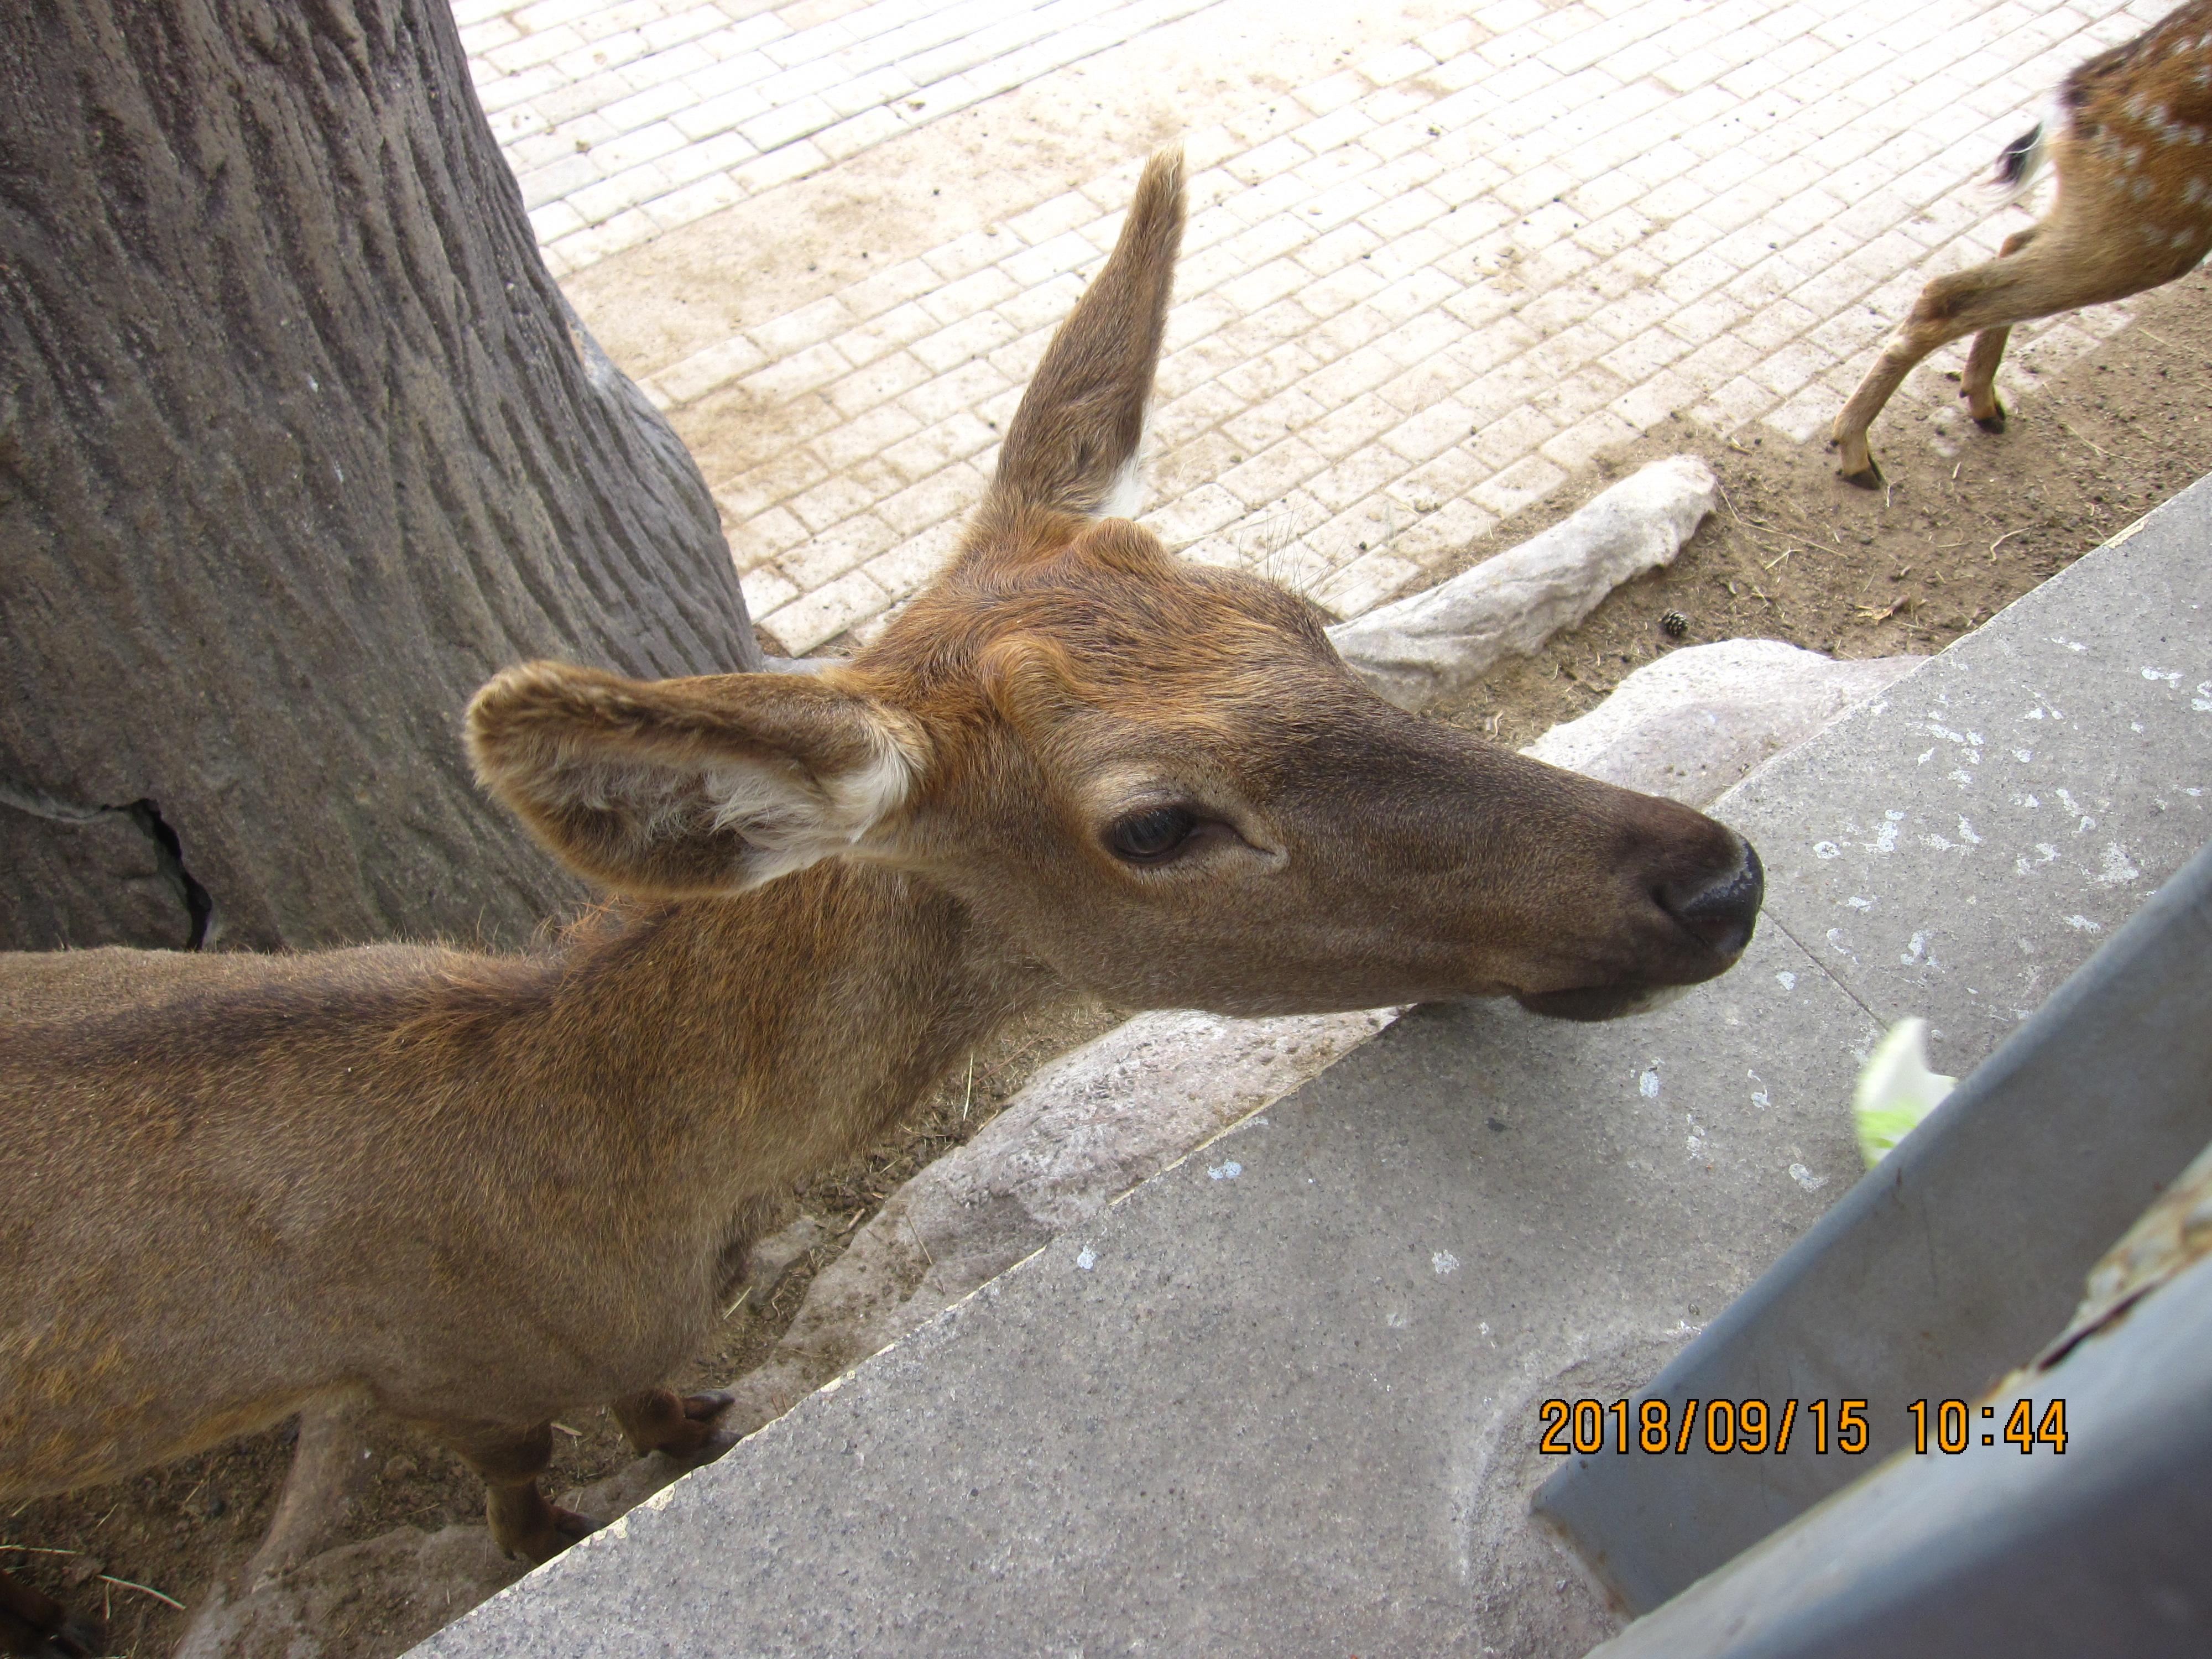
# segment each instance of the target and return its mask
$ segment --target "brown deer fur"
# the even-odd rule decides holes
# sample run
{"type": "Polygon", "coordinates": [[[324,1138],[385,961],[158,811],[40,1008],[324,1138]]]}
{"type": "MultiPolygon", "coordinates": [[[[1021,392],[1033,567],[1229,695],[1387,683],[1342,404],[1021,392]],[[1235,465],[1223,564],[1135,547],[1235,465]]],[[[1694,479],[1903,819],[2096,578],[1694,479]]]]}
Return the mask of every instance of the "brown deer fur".
{"type": "Polygon", "coordinates": [[[623,896],[610,912],[533,957],[391,944],[290,958],[99,951],[0,958],[0,1502],[117,1478],[326,1401],[366,1400],[453,1445],[485,1476],[498,1542],[542,1559],[589,1525],[538,1494],[551,1418],[611,1401],[638,1445],[686,1452],[706,1444],[715,1398],[679,1401],[659,1385],[702,1340],[756,1231],[793,1182],[871,1141],[1000,1021],[1067,985],[1132,1007],[1193,1006],[1246,1014],[1510,994],[1546,1012],[1600,1018],[1726,969],[1747,940],[1760,890],[1755,857],[1730,831],[1687,809],[1557,771],[1391,708],[1351,678],[1307,603],[1250,576],[1182,564],[1132,523],[1096,518],[1137,447],[1182,217],[1180,160],[1152,161],[1117,250],[1054,341],[1010,430],[995,482],[951,567],[866,652],[817,676],[731,675],[647,684],[549,663],[501,673],[475,700],[466,736],[482,777],[560,856],[623,896]]]}
{"type": "Polygon", "coordinates": [[[2047,120],[2008,148],[2000,161],[1999,180],[2025,191],[2046,153],[2058,177],[2056,199],[2040,222],[2005,239],[1998,259],[1932,281],[1832,425],[1842,476],[1870,489],[1881,481],[1868,445],[1867,429],[1911,370],[1936,349],[1970,334],[1974,336],[1960,389],[1972,418],[1987,431],[2002,431],[2007,418],[1993,383],[2013,324],[2124,297],[2166,283],[2193,270],[2212,246],[2212,0],[2191,0],[2136,40],[2087,60],[2066,76],[2047,120]]]}

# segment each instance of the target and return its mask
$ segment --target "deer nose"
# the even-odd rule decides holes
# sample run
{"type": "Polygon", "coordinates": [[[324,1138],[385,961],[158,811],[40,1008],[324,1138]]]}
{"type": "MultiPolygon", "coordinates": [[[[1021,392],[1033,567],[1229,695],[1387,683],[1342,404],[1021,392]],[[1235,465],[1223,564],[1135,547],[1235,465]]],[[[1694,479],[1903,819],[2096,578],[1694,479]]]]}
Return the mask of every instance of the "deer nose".
{"type": "Polygon", "coordinates": [[[1734,870],[1698,884],[1679,881],[1661,885],[1655,896],[1662,908],[1687,931],[1717,953],[1730,958],[1741,954],[1750,940],[1764,894],[1764,870],[1755,849],[1747,842],[1741,842],[1741,857],[1734,870]]]}

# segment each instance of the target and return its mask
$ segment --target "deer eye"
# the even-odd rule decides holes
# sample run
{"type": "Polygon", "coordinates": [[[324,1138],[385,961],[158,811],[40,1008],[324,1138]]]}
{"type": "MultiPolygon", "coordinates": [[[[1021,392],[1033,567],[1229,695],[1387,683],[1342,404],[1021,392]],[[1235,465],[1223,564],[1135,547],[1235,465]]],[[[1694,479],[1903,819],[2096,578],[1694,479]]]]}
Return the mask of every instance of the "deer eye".
{"type": "Polygon", "coordinates": [[[1163,806],[1133,813],[1113,823],[1103,839],[1114,854],[1131,863],[1146,864],[1162,862],[1187,842],[1199,822],[1194,814],[1181,806],[1163,806]]]}

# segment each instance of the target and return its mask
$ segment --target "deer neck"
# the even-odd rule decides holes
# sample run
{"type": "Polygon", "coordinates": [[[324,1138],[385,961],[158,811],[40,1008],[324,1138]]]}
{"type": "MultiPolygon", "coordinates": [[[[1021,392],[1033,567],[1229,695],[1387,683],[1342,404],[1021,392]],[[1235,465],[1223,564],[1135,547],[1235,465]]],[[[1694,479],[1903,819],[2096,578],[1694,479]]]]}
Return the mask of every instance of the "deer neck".
{"type": "Polygon", "coordinates": [[[709,1199],[712,1204],[792,1182],[867,1145],[1006,1018],[1048,998],[1056,984],[1049,973],[942,888],[918,876],[830,860],[738,896],[674,903],[629,916],[619,929],[574,949],[539,1016],[548,1054],[590,1059],[589,1071],[603,1078],[610,1056],[623,1075],[618,1094],[635,1104],[630,1125],[731,1191],[709,1199]]]}

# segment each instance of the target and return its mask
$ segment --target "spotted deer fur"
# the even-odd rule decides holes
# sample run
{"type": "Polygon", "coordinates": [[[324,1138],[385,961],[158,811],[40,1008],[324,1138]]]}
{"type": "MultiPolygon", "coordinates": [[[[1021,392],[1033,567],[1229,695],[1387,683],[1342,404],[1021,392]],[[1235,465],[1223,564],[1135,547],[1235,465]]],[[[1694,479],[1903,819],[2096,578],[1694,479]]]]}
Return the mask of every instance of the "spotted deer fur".
{"type": "Polygon", "coordinates": [[[1839,471],[1848,481],[1872,489],[1881,481],[1868,443],[1868,428],[1910,371],[1934,350],[1968,334],[1974,336],[1960,389],[1972,418],[1986,431],[2002,431],[2007,417],[1993,383],[2013,324],[2129,296],[2174,280],[2195,268],[2212,246],[2212,0],[2191,0],[2140,37],[2084,62],[2065,78],[2045,120],[2002,152],[1996,182],[2024,194],[2046,161],[2057,175],[2057,198],[2040,222],[2006,238],[1996,260],[1933,280],[1832,425],[1839,471]]]}

